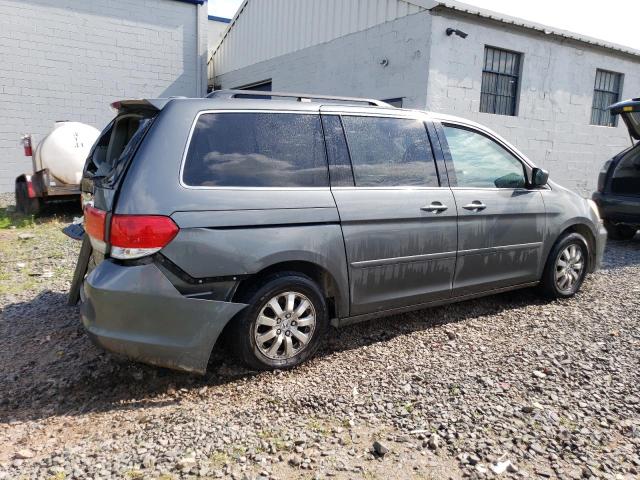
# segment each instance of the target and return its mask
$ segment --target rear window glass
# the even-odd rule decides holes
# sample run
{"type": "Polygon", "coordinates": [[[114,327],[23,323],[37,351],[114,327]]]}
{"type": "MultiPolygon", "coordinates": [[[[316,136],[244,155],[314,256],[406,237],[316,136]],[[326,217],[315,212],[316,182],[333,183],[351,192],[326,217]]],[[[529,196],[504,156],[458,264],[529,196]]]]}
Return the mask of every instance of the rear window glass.
{"type": "Polygon", "coordinates": [[[196,124],[188,149],[183,172],[183,182],[190,186],[281,187],[317,187],[328,186],[328,172],[325,149],[319,115],[279,113],[207,113],[201,115],[196,124]]]}
{"type": "Polygon", "coordinates": [[[123,114],[115,118],[103,131],[90,154],[86,167],[86,172],[90,178],[100,179],[103,185],[107,186],[115,180],[125,168],[127,161],[133,154],[151,123],[157,112],[123,114]]]}
{"type": "Polygon", "coordinates": [[[414,119],[358,116],[343,116],[342,119],[351,158],[356,186],[408,186],[435,187],[439,186],[438,177],[429,141],[424,123],[414,119]]]}

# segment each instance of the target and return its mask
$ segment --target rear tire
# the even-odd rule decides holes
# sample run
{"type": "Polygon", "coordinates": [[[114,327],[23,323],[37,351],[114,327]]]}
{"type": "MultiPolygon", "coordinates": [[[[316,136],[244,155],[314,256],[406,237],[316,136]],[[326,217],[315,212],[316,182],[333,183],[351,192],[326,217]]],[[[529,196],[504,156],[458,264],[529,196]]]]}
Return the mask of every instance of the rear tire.
{"type": "Polygon", "coordinates": [[[33,215],[35,216],[40,214],[42,207],[41,199],[37,198],[29,198],[27,182],[22,181],[17,181],[15,187],[16,210],[23,215],[33,215]]]}
{"type": "Polygon", "coordinates": [[[551,250],[546,263],[542,279],[541,288],[544,295],[554,299],[571,297],[579,291],[588,270],[589,253],[587,243],[584,237],[577,233],[567,233],[559,238],[551,250]]]}
{"type": "Polygon", "coordinates": [[[629,240],[633,238],[637,232],[637,228],[631,226],[625,225],[616,225],[609,222],[605,221],[605,227],[607,231],[609,239],[616,240],[629,240]]]}
{"type": "Polygon", "coordinates": [[[268,277],[258,285],[246,293],[241,301],[249,306],[235,319],[230,334],[231,344],[240,361],[253,369],[260,370],[289,369],[303,363],[316,352],[327,329],[329,321],[325,299],[321,291],[314,281],[301,273],[293,272],[281,272],[268,277]]]}

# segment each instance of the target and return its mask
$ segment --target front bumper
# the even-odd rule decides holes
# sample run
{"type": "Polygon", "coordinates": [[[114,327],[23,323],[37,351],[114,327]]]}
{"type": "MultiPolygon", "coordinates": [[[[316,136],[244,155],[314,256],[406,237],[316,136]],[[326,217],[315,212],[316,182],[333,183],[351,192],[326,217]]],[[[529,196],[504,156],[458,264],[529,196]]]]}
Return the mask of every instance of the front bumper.
{"type": "Polygon", "coordinates": [[[592,271],[595,271],[599,270],[602,264],[607,238],[607,232],[602,222],[598,222],[595,243],[595,250],[594,265],[592,271]]]}
{"type": "Polygon", "coordinates": [[[181,370],[200,373],[205,373],[211,351],[218,337],[229,320],[247,305],[243,304],[183,297],[155,265],[122,266],[105,259],[87,277],[84,283],[81,310],[82,321],[89,335],[94,342],[105,349],[145,363],[181,370]]]}

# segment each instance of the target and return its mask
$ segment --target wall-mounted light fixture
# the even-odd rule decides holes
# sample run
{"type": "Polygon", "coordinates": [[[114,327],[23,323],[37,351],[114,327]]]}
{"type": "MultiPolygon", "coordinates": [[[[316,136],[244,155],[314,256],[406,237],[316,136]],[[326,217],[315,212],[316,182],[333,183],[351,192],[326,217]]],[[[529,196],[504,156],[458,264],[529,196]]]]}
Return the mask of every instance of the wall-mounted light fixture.
{"type": "Polygon", "coordinates": [[[450,27],[446,29],[446,35],[448,36],[452,36],[450,35],[455,34],[460,37],[464,39],[465,38],[469,35],[468,34],[458,29],[455,29],[450,27]]]}

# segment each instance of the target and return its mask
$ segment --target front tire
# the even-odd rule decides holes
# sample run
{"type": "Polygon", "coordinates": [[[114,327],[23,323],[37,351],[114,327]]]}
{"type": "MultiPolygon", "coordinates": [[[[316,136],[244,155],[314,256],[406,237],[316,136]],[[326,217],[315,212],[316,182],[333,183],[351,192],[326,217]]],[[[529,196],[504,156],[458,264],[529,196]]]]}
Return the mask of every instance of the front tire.
{"type": "Polygon", "coordinates": [[[316,352],[327,329],[329,321],[326,303],[323,294],[315,282],[305,275],[294,272],[283,272],[268,277],[259,285],[244,295],[243,302],[249,305],[235,320],[231,339],[235,345],[234,349],[240,360],[252,369],[261,370],[286,369],[294,367],[304,362],[316,352]]]}
{"type": "Polygon", "coordinates": [[[567,298],[573,296],[579,291],[588,270],[588,262],[589,256],[587,243],[584,237],[577,233],[569,233],[562,236],[552,248],[546,263],[541,285],[542,291],[548,298],[567,298]]]}
{"type": "Polygon", "coordinates": [[[605,227],[607,231],[608,238],[614,240],[629,240],[633,238],[636,234],[637,228],[627,225],[616,225],[609,222],[605,222],[605,227]]]}

